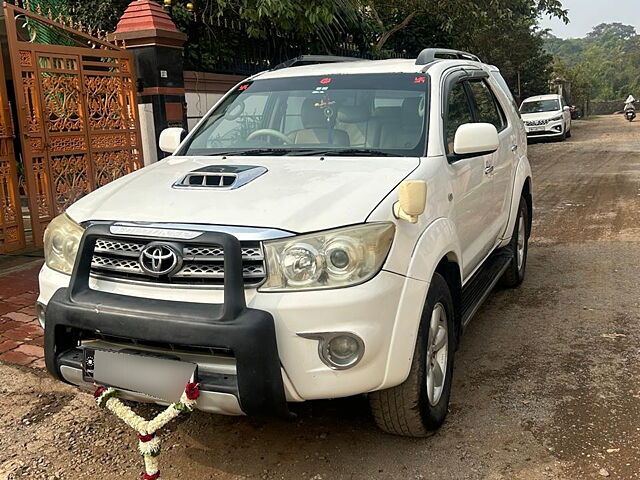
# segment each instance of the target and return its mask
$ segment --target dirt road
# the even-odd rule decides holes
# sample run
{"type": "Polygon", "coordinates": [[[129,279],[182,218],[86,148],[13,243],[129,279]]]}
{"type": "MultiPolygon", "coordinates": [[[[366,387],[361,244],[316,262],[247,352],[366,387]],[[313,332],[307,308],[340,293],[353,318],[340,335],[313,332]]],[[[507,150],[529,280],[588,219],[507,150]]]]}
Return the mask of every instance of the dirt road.
{"type": "MultiPolygon", "coordinates": [[[[535,177],[536,216],[527,278],[520,290],[495,292],[469,327],[457,356],[450,416],[442,430],[429,439],[406,439],[385,435],[374,428],[364,398],[309,403],[298,408],[299,417],[295,423],[219,417],[197,413],[174,424],[164,443],[165,451],[161,459],[163,478],[184,479],[406,479],[530,479],[635,478],[640,476],[640,365],[639,360],[640,284],[640,122],[629,124],[620,117],[606,117],[576,124],[570,142],[531,145],[530,154],[535,177]]],[[[36,371],[0,364],[0,478],[85,479],[139,479],[140,466],[133,435],[111,417],[95,409],[92,398],[53,381],[36,371]]]]}

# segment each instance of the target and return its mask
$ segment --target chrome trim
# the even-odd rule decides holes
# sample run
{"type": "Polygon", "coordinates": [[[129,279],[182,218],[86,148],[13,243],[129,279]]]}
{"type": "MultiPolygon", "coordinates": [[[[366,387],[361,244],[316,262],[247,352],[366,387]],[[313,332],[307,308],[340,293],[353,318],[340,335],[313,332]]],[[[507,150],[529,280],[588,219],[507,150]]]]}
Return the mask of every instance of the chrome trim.
{"type": "MultiPolygon", "coordinates": [[[[238,172],[212,171],[207,171],[202,169],[189,172],[182,178],[172,185],[172,188],[181,189],[192,189],[196,190],[203,189],[222,191],[235,190],[251,182],[264,174],[269,170],[262,166],[256,166],[238,172]],[[188,181],[192,177],[203,177],[204,180],[207,177],[220,177],[219,185],[196,184],[189,184],[188,181]],[[235,178],[232,184],[226,186],[223,184],[224,178],[235,178]]],[[[223,166],[219,168],[225,168],[223,166]]]]}
{"type": "Polygon", "coordinates": [[[151,237],[166,238],[175,238],[188,240],[196,238],[203,234],[203,232],[175,229],[169,229],[157,227],[144,227],[133,224],[115,224],[110,227],[110,233],[117,235],[135,235],[151,237]]]}
{"type": "MultiPolygon", "coordinates": [[[[108,283],[114,283],[132,285],[153,288],[185,289],[192,290],[224,290],[224,285],[216,285],[182,284],[178,283],[174,284],[150,282],[146,281],[123,278],[118,278],[103,274],[91,272],[90,277],[92,280],[108,283]]],[[[245,292],[252,290],[256,290],[266,281],[266,277],[263,282],[253,284],[249,286],[245,286],[245,292]]]]}
{"type": "Polygon", "coordinates": [[[363,358],[365,351],[365,344],[361,337],[352,332],[340,331],[342,332],[308,332],[296,333],[297,336],[307,339],[318,341],[318,354],[322,362],[327,366],[333,370],[344,370],[352,368],[358,364],[363,358]],[[331,340],[340,336],[348,336],[356,340],[359,348],[359,354],[353,361],[348,364],[342,365],[337,364],[331,361],[328,350],[328,346],[331,340]]]}
{"type": "Polygon", "coordinates": [[[219,232],[231,234],[241,241],[260,241],[271,240],[295,236],[297,234],[287,231],[273,228],[204,224],[168,223],[154,223],[118,222],[110,227],[110,233],[117,235],[138,235],[152,237],[167,238],[190,239],[196,238],[206,232],[219,232]]]}

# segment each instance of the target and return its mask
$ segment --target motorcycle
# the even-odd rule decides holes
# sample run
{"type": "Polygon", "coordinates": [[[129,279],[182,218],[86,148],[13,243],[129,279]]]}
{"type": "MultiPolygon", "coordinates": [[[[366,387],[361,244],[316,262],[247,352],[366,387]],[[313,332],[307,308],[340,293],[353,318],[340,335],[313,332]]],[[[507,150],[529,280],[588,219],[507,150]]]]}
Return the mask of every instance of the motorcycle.
{"type": "Polygon", "coordinates": [[[630,122],[631,122],[636,118],[636,114],[634,109],[626,109],[624,113],[626,120],[627,120],[630,122]]]}

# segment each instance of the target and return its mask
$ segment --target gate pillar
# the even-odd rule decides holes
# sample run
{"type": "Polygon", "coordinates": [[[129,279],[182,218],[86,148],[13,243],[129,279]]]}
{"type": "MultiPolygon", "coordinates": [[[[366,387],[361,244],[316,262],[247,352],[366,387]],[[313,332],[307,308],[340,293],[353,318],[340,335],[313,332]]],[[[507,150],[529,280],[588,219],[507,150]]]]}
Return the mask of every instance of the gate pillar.
{"type": "Polygon", "coordinates": [[[161,130],[170,127],[178,127],[187,128],[185,105],[185,95],[182,50],[187,35],[179,31],[172,20],[159,4],[151,0],[135,0],[128,6],[120,20],[115,31],[109,38],[114,41],[124,43],[124,47],[134,54],[138,79],[138,99],[145,166],[167,156],[157,148],[161,130]]]}

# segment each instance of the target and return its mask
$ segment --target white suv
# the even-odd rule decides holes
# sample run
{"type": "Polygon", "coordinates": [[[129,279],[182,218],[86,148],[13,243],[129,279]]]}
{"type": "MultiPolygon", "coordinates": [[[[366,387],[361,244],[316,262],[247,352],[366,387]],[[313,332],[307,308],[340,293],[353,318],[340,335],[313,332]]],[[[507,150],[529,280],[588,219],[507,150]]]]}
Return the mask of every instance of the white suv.
{"type": "Polygon", "coordinates": [[[160,146],[173,155],[87,195],[50,223],[45,235],[46,264],[40,275],[39,318],[45,329],[47,370],[59,379],[88,389],[95,383],[117,386],[127,399],[169,402],[191,375],[202,385],[197,408],[214,413],[290,416],[290,403],[368,393],[375,420],[382,429],[400,435],[421,436],[440,426],[445,419],[452,381],[454,355],[463,330],[496,284],[516,288],[524,278],[532,214],[531,175],[524,128],[498,70],[463,52],[427,49],[415,60],[361,61],[283,68],[256,75],[234,87],[185,139],[183,130],[164,130],[160,146]]]}
{"type": "Polygon", "coordinates": [[[520,106],[520,113],[524,123],[528,137],[532,139],[537,138],[552,138],[562,140],[571,137],[571,115],[570,108],[565,102],[563,96],[556,94],[550,94],[537,96],[527,98],[520,106]]]}

